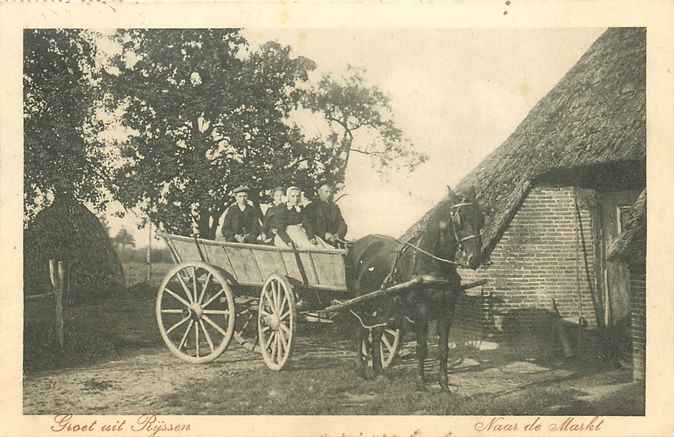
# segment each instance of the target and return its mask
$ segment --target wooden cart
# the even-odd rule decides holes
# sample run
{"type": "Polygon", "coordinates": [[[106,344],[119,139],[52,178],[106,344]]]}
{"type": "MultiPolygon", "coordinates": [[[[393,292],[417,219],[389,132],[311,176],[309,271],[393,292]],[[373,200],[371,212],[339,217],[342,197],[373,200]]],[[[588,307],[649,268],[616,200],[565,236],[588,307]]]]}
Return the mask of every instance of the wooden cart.
{"type": "MultiPolygon", "coordinates": [[[[207,363],[220,356],[234,339],[251,351],[259,351],[269,369],[280,370],[287,365],[295,343],[298,322],[332,323],[332,315],[352,308],[365,301],[405,290],[424,282],[438,284],[436,279],[419,277],[411,281],[356,297],[354,292],[347,287],[346,251],[337,249],[298,250],[265,245],[234,243],[159,233],[169,248],[176,265],[165,277],[158,290],[156,301],[156,317],[161,336],[171,352],[182,360],[193,363],[207,363]]],[[[385,329],[381,344],[381,350],[384,368],[391,365],[400,347],[400,328],[392,325],[385,329]]],[[[363,353],[368,348],[362,344],[363,353]]]]}

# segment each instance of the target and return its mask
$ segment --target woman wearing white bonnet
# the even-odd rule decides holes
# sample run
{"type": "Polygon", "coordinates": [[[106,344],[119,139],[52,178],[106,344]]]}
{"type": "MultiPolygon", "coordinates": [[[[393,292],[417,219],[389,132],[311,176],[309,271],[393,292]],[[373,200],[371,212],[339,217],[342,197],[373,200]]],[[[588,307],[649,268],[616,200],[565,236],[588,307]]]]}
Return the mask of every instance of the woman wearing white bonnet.
{"type": "Polygon", "coordinates": [[[324,248],[331,248],[325,242],[317,238],[316,244],[312,244],[308,237],[303,224],[305,218],[303,212],[303,208],[301,204],[301,190],[295,186],[290,186],[286,192],[286,207],[283,211],[280,217],[280,226],[277,234],[274,240],[275,245],[281,247],[289,247],[293,246],[301,249],[324,248]]]}

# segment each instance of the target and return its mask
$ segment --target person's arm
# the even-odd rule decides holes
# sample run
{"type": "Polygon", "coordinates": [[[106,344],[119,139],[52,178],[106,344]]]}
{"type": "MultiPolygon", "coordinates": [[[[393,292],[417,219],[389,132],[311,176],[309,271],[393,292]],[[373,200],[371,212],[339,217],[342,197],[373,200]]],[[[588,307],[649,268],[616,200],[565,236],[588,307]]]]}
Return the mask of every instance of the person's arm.
{"type": "Polygon", "coordinates": [[[286,230],[288,223],[288,211],[284,209],[278,212],[275,219],[276,223],[277,234],[281,240],[287,244],[291,246],[292,242],[286,230]]]}
{"type": "Polygon", "coordinates": [[[312,201],[312,203],[302,210],[302,223],[306,233],[309,240],[313,240],[315,237],[315,228],[313,222],[313,217],[315,213],[315,205],[312,201]]]}
{"type": "Polygon", "coordinates": [[[340,209],[339,206],[335,205],[336,212],[337,218],[336,216],[337,226],[337,235],[340,239],[344,239],[348,229],[348,227],[343,217],[340,209]]]}
{"type": "Polygon", "coordinates": [[[234,240],[234,234],[232,222],[232,213],[231,207],[225,212],[225,216],[222,227],[222,234],[224,238],[228,241],[234,240]]]}
{"type": "Polygon", "coordinates": [[[261,218],[257,210],[253,208],[252,211],[252,217],[250,225],[249,237],[253,240],[257,238],[261,231],[261,225],[260,227],[261,218]]]}

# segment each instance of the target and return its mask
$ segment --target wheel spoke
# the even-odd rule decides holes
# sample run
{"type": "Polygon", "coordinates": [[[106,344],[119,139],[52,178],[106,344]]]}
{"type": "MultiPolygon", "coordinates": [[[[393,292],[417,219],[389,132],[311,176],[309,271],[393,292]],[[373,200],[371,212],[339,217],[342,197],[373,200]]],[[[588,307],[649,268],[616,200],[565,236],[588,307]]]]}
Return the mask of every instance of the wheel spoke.
{"type": "Polygon", "coordinates": [[[202,308],[205,308],[213,301],[225,291],[222,287],[219,291],[210,298],[209,298],[207,302],[202,305],[202,308]]]}
{"type": "Polygon", "coordinates": [[[282,331],[287,334],[288,338],[290,335],[290,329],[284,324],[282,323],[279,325],[282,331]]]}
{"type": "Polygon", "coordinates": [[[200,318],[199,323],[199,324],[204,333],[209,346],[212,354],[213,351],[214,353],[214,346],[211,338],[209,333],[207,331],[202,320],[200,318]]]}
{"type": "Polygon", "coordinates": [[[271,358],[272,362],[276,363],[277,361],[276,357],[278,352],[278,336],[275,332],[274,338],[274,342],[272,343],[272,347],[271,358]]]}
{"type": "Polygon", "coordinates": [[[282,321],[287,319],[290,314],[290,310],[287,311],[281,315],[280,320],[282,321]]]}
{"type": "Polygon", "coordinates": [[[276,312],[275,305],[275,299],[273,293],[273,285],[270,284],[270,286],[264,290],[267,306],[269,310],[275,313],[276,312]]]}
{"type": "Polygon", "coordinates": [[[198,359],[199,355],[199,325],[198,323],[194,323],[195,333],[195,344],[196,356],[198,359]]]}
{"type": "Polygon", "coordinates": [[[189,332],[194,322],[193,320],[190,320],[190,322],[188,325],[187,329],[186,329],[178,346],[178,349],[181,351],[187,338],[189,332]]]}
{"type": "Polygon", "coordinates": [[[282,332],[282,331],[286,333],[286,335],[281,334],[281,340],[283,344],[283,347],[284,351],[288,351],[288,350],[290,346],[290,339],[291,333],[290,335],[290,330],[282,324],[280,325],[282,329],[282,330],[278,332],[282,332]]]}
{"type": "Polygon", "coordinates": [[[272,332],[269,336],[266,342],[265,346],[265,350],[269,350],[271,344],[273,339],[274,339],[275,335],[276,335],[275,332],[272,332]]]}
{"type": "Polygon", "coordinates": [[[231,312],[228,310],[203,310],[202,312],[205,314],[220,314],[227,315],[231,312]]]}
{"type": "Polygon", "coordinates": [[[211,272],[208,272],[208,274],[203,286],[203,288],[199,297],[198,303],[201,304],[202,301],[209,284],[212,274],[211,272]]]}
{"type": "Polygon", "coordinates": [[[280,330],[279,332],[279,336],[277,336],[277,361],[280,361],[283,355],[283,343],[284,345],[282,338],[281,340],[282,335],[280,335],[280,330]]]}
{"type": "Polygon", "coordinates": [[[260,312],[263,316],[267,317],[271,317],[273,315],[269,313],[264,310],[261,310],[260,312]]]}
{"type": "Polygon", "coordinates": [[[278,285],[274,280],[271,284],[271,292],[273,297],[273,301],[275,312],[277,313],[279,312],[278,289],[278,285]]]}
{"type": "Polygon", "coordinates": [[[166,287],[163,289],[170,295],[187,307],[189,308],[191,305],[191,304],[177,294],[166,287]]]}
{"type": "Polygon", "coordinates": [[[227,332],[225,331],[219,326],[212,321],[209,317],[204,314],[202,315],[202,319],[206,321],[208,323],[218,331],[224,336],[226,337],[227,336],[227,332]]]}
{"type": "Polygon", "coordinates": [[[162,308],[161,313],[177,314],[181,314],[185,311],[184,310],[178,309],[163,309],[162,308]]]}
{"type": "Polygon", "coordinates": [[[386,335],[385,334],[381,336],[381,338],[382,344],[385,345],[389,352],[389,353],[393,350],[393,346],[386,337],[386,335]]]}
{"type": "Polygon", "coordinates": [[[197,274],[196,267],[193,267],[193,275],[192,277],[193,281],[194,301],[195,302],[197,302],[198,296],[197,278],[197,274]]]}
{"type": "Polygon", "coordinates": [[[285,338],[282,331],[280,329],[278,332],[277,330],[277,335],[280,339],[283,343],[285,339],[285,338]]]}
{"type": "Polygon", "coordinates": [[[279,309],[279,313],[282,313],[285,307],[287,302],[287,298],[285,293],[283,293],[282,298],[281,305],[280,303],[279,309]]]}
{"type": "Polygon", "coordinates": [[[190,319],[190,316],[189,315],[184,318],[170,327],[166,332],[167,336],[169,334],[178,327],[185,323],[186,321],[190,319]]]}
{"type": "Polygon", "coordinates": [[[177,275],[176,275],[184,290],[187,295],[190,302],[191,303],[193,303],[193,298],[187,286],[184,281],[180,272],[178,272],[177,275]]]}

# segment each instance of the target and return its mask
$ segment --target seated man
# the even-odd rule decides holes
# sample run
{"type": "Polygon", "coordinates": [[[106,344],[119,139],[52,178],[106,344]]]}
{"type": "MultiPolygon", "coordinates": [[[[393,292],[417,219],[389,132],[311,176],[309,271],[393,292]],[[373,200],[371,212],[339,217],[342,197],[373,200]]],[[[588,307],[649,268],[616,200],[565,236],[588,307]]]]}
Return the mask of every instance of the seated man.
{"type": "Polygon", "coordinates": [[[265,243],[269,244],[273,242],[275,236],[276,236],[281,225],[281,220],[285,204],[283,201],[284,191],[283,187],[276,187],[273,192],[273,205],[267,209],[263,221],[263,232],[265,236],[265,243]]]}
{"type": "Polygon", "coordinates": [[[330,184],[324,183],[319,186],[318,193],[318,198],[313,200],[305,209],[306,223],[306,229],[309,239],[313,241],[318,237],[334,247],[340,246],[339,240],[343,240],[347,232],[347,225],[337,204],[332,200],[333,190],[330,184]]]}
{"type": "Polygon", "coordinates": [[[249,243],[255,243],[257,238],[260,233],[260,226],[259,215],[256,209],[252,206],[248,204],[248,188],[245,186],[240,186],[233,191],[236,203],[228,208],[222,226],[222,233],[226,241],[230,242],[249,243]]]}

